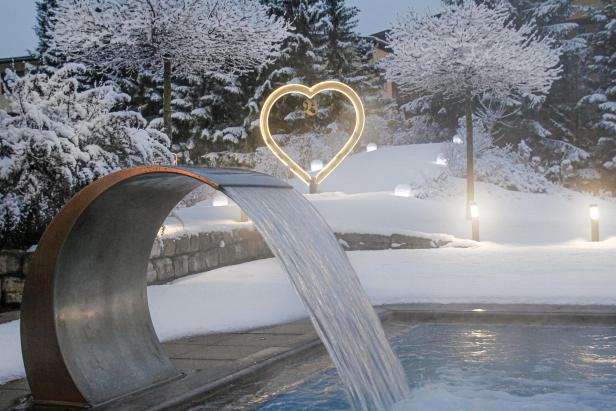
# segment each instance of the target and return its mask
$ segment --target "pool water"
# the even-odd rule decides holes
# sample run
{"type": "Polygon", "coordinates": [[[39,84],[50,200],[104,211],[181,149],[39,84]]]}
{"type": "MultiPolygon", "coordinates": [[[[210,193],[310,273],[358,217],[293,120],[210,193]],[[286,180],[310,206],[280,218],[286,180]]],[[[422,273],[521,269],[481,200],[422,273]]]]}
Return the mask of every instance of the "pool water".
{"type": "MultiPolygon", "coordinates": [[[[498,411],[519,410],[557,410],[561,411],[616,410],[616,328],[602,327],[500,325],[418,325],[393,338],[391,342],[405,369],[412,392],[410,397],[394,407],[394,411],[411,410],[492,410],[498,411]]],[[[329,368],[312,376],[301,384],[273,397],[255,408],[261,410],[344,410],[350,409],[335,369],[329,368]]]]}

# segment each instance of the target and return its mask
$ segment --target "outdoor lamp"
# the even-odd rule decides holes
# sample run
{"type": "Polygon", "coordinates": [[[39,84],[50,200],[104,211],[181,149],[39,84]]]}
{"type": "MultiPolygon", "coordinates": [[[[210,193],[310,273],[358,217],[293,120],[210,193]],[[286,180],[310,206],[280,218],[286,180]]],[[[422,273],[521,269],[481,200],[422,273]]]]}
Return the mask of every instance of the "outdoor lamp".
{"type": "Polygon", "coordinates": [[[310,166],[310,170],[311,172],[315,172],[319,171],[323,169],[323,162],[320,160],[312,160],[310,166]]]}
{"type": "Polygon", "coordinates": [[[595,242],[599,241],[599,219],[600,215],[598,205],[592,203],[589,207],[589,213],[591,221],[591,241],[595,242]]]}
{"type": "Polygon", "coordinates": [[[375,143],[368,143],[366,147],[366,152],[369,152],[376,151],[378,147],[377,146],[375,143]]]}
{"type": "Polygon", "coordinates": [[[399,184],[395,186],[394,191],[394,195],[400,197],[410,197],[412,193],[412,192],[411,188],[409,184],[399,184]]]}
{"type": "Polygon", "coordinates": [[[469,204],[470,212],[472,220],[472,239],[475,241],[480,241],[479,238],[479,208],[477,204],[478,203],[473,202],[469,204]]]}
{"type": "Polygon", "coordinates": [[[228,197],[220,193],[217,193],[213,199],[212,202],[212,206],[216,207],[225,206],[229,205],[229,202],[228,197]]]}

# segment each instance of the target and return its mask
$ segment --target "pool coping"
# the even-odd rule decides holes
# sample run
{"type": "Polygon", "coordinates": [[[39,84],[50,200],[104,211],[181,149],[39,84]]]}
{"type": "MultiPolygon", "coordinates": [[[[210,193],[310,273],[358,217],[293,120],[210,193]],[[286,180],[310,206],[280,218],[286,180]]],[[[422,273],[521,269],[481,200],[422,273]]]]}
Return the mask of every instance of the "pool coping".
{"type": "MultiPolygon", "coordinates": [[[[182,373],[181,377],[137,393],[120,398],[96,408],[102,410],[128,409],[135,410],[171,410],[193,401],[206,399],[245,381],[257,379],[269,370],[282,366],[292,359],[325,353],[324,348],[309,320],[305,318],[296,321],[238,332],[187,337],[162,344],[172,361],[182,373]]],[[[384,326],[395,327],[395,323],[414,324],[430,323],[507,324],[594,326],[616,326],[616,306],[604,305],[498,304],[465,304],[410,303],[406,304],[392,304],[375,307],[384,326]]],[[[23,379],[0,385],[0,409],[29,396],[27,382],[23,379]]],[[[14,313],[0,318],[0,322],[17,319],[18,315],[14,313]]]]}

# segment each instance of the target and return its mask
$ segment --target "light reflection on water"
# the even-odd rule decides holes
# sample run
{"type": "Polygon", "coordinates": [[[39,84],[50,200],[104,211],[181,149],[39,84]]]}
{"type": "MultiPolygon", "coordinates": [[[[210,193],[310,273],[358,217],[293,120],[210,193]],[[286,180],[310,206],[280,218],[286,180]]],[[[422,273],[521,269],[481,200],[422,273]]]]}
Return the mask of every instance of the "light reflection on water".
{"type": "MultiPolygon", "coordinates": [[[[412,391],[410,399],[398,405],[394,410],[493,410],[497,411],[518,410],[616,410],[616,328],[591,327],[500,325],[475,326],[463,325],[422,325],[411,329],[392,340],[393,346],[406,371],[412,391]]],[[[329,369],[315,375],[300,385],[262,404],[258,410],[335,409],[349,409],[335,371],[329,369]]]]}

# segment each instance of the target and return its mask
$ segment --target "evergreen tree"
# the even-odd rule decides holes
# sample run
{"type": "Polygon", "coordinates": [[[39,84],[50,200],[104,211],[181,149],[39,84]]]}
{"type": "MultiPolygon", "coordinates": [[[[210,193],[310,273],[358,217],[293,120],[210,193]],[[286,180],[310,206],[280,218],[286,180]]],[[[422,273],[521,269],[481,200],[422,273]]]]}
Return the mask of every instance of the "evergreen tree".
{"type": "Polygon", "coordinates": [[[592,37],[591,46],[590,67],[593,75],[591,79],[592,92],[580,100],[580,106],[589,110],[585,124],[594,134],[592,153],[594,159],[605,178],[607,185],[612,191],[616,193],[616,4],[606,2],[605,7],[601,10],[597,10],[592,17],[598,28],[592,37]]]}
{"type": "MultiPolygon", "coordinates": [[[[250,88],[253,90],[248,102],[249,113],[245,119],[245,124],[251,134],[253,147],[260,145],[260,135],[258,129],[258,118],[260,109],[266,97],[275,89],[290,82],[310,85],[327,78],[324,62],[318,51],[319,47],[323,42],[324,36],[316,30],[319,17],[319,7],[314,1],[306,0],[265,0],[264,4],[268,6],[271,14],[292,24],[291,34],[283,43],[280,57],[275,64],[266,67],[262,67],[250,88]]],[[[302,99],[292,96],[278,103],[271,117],[272,128],[287,133],[298,129],[300,123],[305,117],[302,107],[302,99]]]]}
{"type": "Polygon", "coordinates": [[[57,0],[40,0],[36,2],[37,26],[35,27],[35,31],[39,39],[39,43],[37,47],[38,54],[43,54],[48,49],[50,37],[49,31],[54,14],[54,10],[57,5],[57,0]]]}
{"type": "Polygon", "coordinates": [[[318,24],[316,28],[324,37],[322,46],[319,50],[325,61],[325,69],[332,78],[336,78],[342,81],[347,81],[349,73],[352,73],[356,69],[358,62],[358,54],[359,36],[357,32],[357,15],[359,12],[359,8],[346,6],[344,0],[322,0],[320,7],[320,16],[318,24]]]}
{"type": "Polygon", "coordinates": [[[37,51],[44,64],[55,65],[58,63],[58,56],[52,54],[48,54],[49,46],[51,38],[52,27],[57,6],[57,0],[38,0],[36,4],[37,23],[35,30],[39,40],[37,51]]]}

